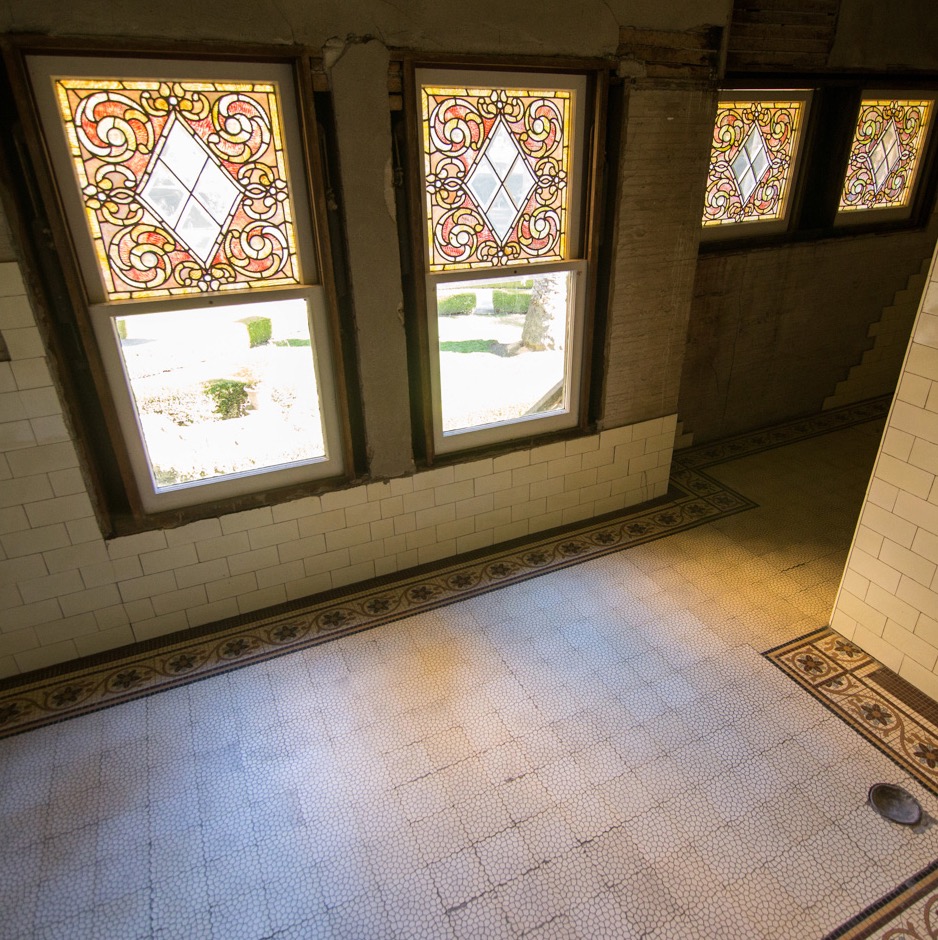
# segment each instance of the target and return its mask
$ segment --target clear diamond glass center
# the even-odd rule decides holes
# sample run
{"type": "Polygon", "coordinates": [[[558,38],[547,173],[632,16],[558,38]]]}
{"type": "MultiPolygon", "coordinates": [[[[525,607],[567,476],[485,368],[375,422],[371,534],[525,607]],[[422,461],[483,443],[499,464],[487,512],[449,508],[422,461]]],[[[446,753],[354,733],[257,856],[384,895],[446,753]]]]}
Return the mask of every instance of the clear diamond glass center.
{"type": "Polygon", "coordinates": [[[899,137],[894,120],[890,120],[884,128],[882,133],[871,149],[868,155],[874,182],[874,189],[877,193],[883,188],[891,174],[901,161],[902,156],[899,137]]]}
{"type": "Polygon", "coordinates": [[[241,198],[241,190],[229,173],[185,124],[172,115],[138,188],[138,196],[147,207],[186,247],[205,267],[211,262],[230,216],[241,198]]]}
{"type": "Polygon", "coordinates": [[[770,168],[771,160],[763,137],[758,124],[754,124],[735,157],[731,163],[730,168],[739,190],[744,207],[770,168]]]}
{"type": "Polygon", "coordinates": [[[530,197],[536,181],[517,142],[501,116],[483,151],[467,178],[466,186],[479,208],[486,222],[500,243],[504,242],[511,230],[519,213],[530,197]]]}

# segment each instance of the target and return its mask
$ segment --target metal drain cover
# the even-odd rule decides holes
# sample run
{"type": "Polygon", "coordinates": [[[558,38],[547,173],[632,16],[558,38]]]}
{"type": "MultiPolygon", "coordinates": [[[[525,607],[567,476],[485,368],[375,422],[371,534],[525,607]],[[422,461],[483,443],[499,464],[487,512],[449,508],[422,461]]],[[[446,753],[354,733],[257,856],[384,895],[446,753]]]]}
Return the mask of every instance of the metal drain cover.
{"type": "Polygon", "coordinates": [[[885,818],[903,825],[914,826],[920,822],[922,817],[922,808],[918,801],[907,791],[901,787],[895,785],[880,783],[872,786],[869,791],[868,802],[875,811],[885,818]]]}

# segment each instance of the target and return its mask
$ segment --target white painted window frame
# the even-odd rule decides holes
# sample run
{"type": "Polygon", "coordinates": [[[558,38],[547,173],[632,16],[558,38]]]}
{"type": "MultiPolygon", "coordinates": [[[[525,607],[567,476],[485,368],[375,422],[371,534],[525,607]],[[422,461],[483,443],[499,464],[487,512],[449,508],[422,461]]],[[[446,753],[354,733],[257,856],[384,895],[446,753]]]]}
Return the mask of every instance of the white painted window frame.
{"type": "MultiPolygon", "coordinates": [[[[573,138],[571,142],[571,167],[569,189],[567,258],[561,261],[435,272],[430,271],[427,237],[425,193],[421,184],[421,223],[426,294],[428,359],[430,367],[433,447],[436,454],[445,455],[574,428],[579,425],[581,405],[580,394],[584,356],[585,304],[590,268],[584,253],[585,241],[582,222],[584,207],[579,197],[587,169],[585,164],[589,154],[586,126],[588,75],[581,73],[524,72],[473,68],[429,68],[415,70],[416,112],[418,123],[422,120],[421,88],[426,85],[570,89],[574,91],[573,138]],[[565,393],[562,407],[549,412],[471,428],[443,432],[437,303],[437,287],[450,282],[532,276],[557,271],[572,273],[572,285],[565,352],[565,393]]],[[[420,179],[422,184],[427,175],[421,151],[420,179]]]]}
{"type": "Polygon", "coordinates": [[[339,476],[344,472],[338,403],[325,295],[317,269],[310,202],[303,160],[304,150],[293,66],[285,61],[272,63],[174,59],[170,57],[126,58],[44,54],[25,57],[41,125],[88,300],[88,312],[108,381],[141,506],[147,514],[339,476]],[[288,182],[294,211],[294,226],[300,286],[224,291],[214,294],[108,302],[90,234],[52,84],[53,75],[76,77],[166,78],[170,80],[201,77],[221,81],[276,81],[280,92],[288,182]],[[254,303],[289,299],[302,297],[307,301],[313,370],[310,377],[318,392],[326,453],[324,457],[166,487],[158,486],[152,476],[143,435],[120,352],[116,320],[137,314],[208,308],[215,306],[244,305],[246,314],[254,303]]]}

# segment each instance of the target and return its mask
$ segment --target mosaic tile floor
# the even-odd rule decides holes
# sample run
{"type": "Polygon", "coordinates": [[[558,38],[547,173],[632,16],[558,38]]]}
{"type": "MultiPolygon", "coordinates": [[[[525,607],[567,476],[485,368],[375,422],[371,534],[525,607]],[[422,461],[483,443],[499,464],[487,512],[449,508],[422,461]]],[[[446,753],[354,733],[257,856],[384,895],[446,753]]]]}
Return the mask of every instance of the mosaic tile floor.
{"type": "Polygon", "coordinates": [[[837,930],[828,935],[824,940],[930,940],[938,935],[938,862],[935,862],[907,883],[900,886],[883,900],[857,916],[837,930]]]}
{"type": "Polygon", "coordinates": [[[869,785],[884,779],[911,789],[931,816],[938,816],[938,799],[760,654],[825,626],[882,425],[867,423],[712,465],[706,472],[724,489],[747,495],[756,508],[382,624],[0,740],[0,938],[454,938],[821,938],[883,897],[938,857],[938,827],[907,830],[876,817],[864,803],[869,785]]]}
{"type": "Polygon", "coordinates": [[[832,629],[824,628],[766,653],[768,658],[871,741],[934,794],[938,791],[938,705],[832,629]]]}
{"type": "Polygon", "coordinates": [[[463,556],[458,561],[438,563],[356,587],[325,593],[311,602],[300,601],[185,632],[60,667],[0,681],[0,737],[66,718],[346,635],[607,554],[680,532],[755,507],[755,503],[704,473],[702,468],[882,417],[888,409],[889,399],[879,398],[675,454],[668,497],[598,521],[594,520],[534,539],[527,539],[463,556]]]}

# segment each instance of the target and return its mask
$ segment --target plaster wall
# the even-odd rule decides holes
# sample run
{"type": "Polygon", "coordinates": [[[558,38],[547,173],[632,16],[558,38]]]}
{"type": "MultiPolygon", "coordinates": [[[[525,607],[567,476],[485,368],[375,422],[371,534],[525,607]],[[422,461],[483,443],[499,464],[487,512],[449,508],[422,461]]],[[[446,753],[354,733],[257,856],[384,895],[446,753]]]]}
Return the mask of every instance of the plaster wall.
{"type": "Polygon", "coordinates": [[[347,260],[357,327],[356,346],[364,366],[360,372],[368,463],[373,476],[392,476],[414,471],[410,416],[406,404],[409,398],[403,301],[391,161],[392,149],[387,87],[389,55],[385,46],[375,41],[345,47],[331,69],[338,148],[342,155],[342,199],[347,237],[347,260]]]}
{"type": "Polygon", "coordinates": [[[602,56],[615,53],[621,25],[658,29],[688,29],[695,26],[726,23],[731,5],[729,0],[672,0],[666,4],[650,0],[513,0],[511,4],[490,0],[459,5],[420,0],[389,3],[382,0],[350,0],[340,3],[309,3],[304,0],[271,0],[200,3],[172,0],[159,4],[142,4],[137,0],[112,0],[105,17],[99,0],[4,0],[0,5],[0,31],[99,36],[113,35],[116,31],[125,36],[240,42],[298,43],[320,48],[328,41],[372,37],[389,46],[441,52],[602,56]]]}
{"type": "Polygon", "coordinates": [[[694,434],[694,443],[703,443],[818,411],[870,345],[869,330],[933,250],[938,215],[927,230],[839,239],[744,251],[701,253],[696,269],[678,409],[685,430],[694,434]]]}

